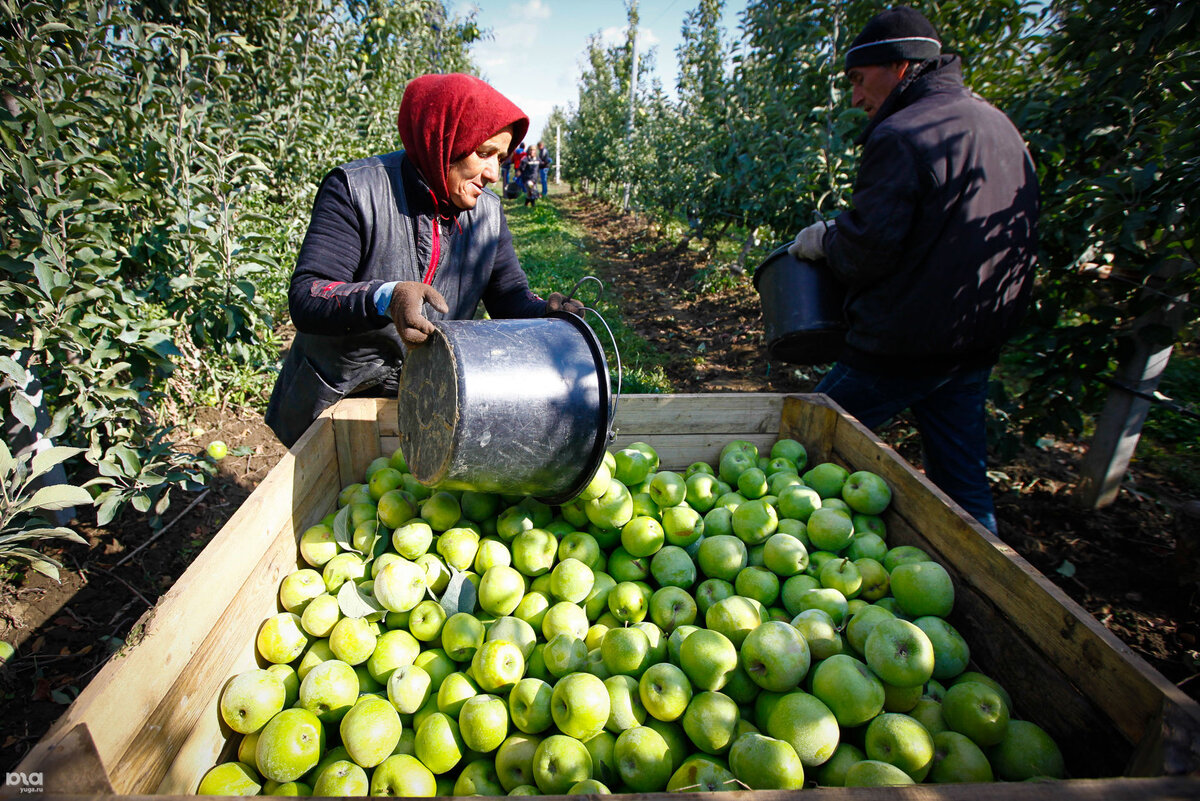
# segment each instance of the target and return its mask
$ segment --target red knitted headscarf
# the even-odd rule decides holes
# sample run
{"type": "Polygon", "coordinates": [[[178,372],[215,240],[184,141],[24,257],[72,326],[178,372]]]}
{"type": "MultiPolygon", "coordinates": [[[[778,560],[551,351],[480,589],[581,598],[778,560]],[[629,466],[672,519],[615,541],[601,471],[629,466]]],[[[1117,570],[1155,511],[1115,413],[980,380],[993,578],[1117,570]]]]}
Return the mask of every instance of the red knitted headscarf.
{"type": "Polygon", "coordinates": [[[445,180],[449,166],[509,125],[513,126],[513,144],[521,142],[529,127],[529,119],[517,106],[484,81],[469,74],[426,74],[409,82],[405,89],[397,119],[399,134],[407,154],[413,161],[441,203],[449,203],[449,191],[445,180]]]}

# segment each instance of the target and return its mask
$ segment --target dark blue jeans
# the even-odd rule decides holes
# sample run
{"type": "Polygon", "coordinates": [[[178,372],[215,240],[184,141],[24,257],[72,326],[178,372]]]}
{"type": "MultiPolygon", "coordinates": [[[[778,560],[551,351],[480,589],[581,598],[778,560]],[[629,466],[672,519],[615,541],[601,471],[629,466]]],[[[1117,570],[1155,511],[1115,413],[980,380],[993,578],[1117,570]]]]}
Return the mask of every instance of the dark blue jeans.
{"type": "Polygon", "coordinates": [[[548,176],[549,168],[544,167],[539,169],[542,192],[542,196],[544,197],[548,195],[548,176]]]}
{"type": "Polygon", "coordinates": [[[921,438],[926,476],[984,526],[995,534],[996,522],[992,495],[986,474],[987,451],[985,405],[990,368],[970,370],[949,375],[926,377],[883,376],[847,367],[839,363],[820,382],[814,391],[826,394],[867,427],[875,429],[905,409],[912,409],[921,438]]]}

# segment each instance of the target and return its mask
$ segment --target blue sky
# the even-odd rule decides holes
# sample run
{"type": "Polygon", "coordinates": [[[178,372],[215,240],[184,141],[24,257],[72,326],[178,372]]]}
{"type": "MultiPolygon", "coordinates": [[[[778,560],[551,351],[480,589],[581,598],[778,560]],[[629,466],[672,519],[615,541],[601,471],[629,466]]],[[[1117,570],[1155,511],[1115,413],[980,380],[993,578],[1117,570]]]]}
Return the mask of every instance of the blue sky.
{"type": "MultiPolygon", "coordinates": [[[[552,108],[577,101],[577,83],[589,35],[598,34],[606,44],[624,41],[628,14],[624,0],[531,0],[522,3],[511,0],[459,0],[448,7],[460,16],[475,7],[478,21],[483,28],[491,30],[493,37],[472,46],[472,55],[483,77],[525,111],[531,118],[528,140],[542,138],[553,147],[553,131],[542,131],[552,108]]],[[[638,0],[640,54],[653,47],[656,51],[657,75],[666,90],[673,91],[677,72],[675,50],[680,41],[680,32],[685,16],[697,6],[696,0],[638,0]]],[[[731,33],[736,31],[739,16],[748,0],[726,0],[723,22],[731,33]]]]}

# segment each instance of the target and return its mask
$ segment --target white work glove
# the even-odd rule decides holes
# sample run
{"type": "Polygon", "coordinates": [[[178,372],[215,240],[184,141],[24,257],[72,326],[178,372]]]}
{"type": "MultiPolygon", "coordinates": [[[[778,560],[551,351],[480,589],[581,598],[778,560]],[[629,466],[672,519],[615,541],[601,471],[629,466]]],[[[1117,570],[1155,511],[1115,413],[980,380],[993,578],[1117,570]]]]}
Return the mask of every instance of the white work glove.
{"type": "Polygon", "coordinates": [[[824,258],[825,254],[823,243],[824,237],[827,231],[835,226],[835,221],[820,221],[801,230],[797,235],[793,244],[788,247],[788,252],[797,258],[810,261],[824,258]]]}

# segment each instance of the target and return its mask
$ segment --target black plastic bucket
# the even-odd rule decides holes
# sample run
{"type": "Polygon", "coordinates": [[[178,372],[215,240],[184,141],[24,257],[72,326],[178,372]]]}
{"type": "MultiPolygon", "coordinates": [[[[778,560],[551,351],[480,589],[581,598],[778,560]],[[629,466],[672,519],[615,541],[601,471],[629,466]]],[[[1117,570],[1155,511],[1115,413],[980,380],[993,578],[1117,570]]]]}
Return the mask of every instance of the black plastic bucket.
{"type": "Polygon", "coordinates": [[[838,283],[824,260],[814,261],[801,260],[788,253],[787,245],[774,250],[755,271],[753,280],[761,301],[769,357],[793,364],[826,364],[837,359],[844,343],[847,326],[843,312],[844,288],[838,283]]]}
{"type": "Polygon", "coordinates": [[[409,351],[398,384],[398,426],[401,450],[413,475],[425,486],[533,496],[553,505],[574,498],[590,481],[603,460],[615,412],[606,360],[601,344],[588,324],[577,315],[561,312],[537,319],[440,321],[427,342],[409,351]]]}

